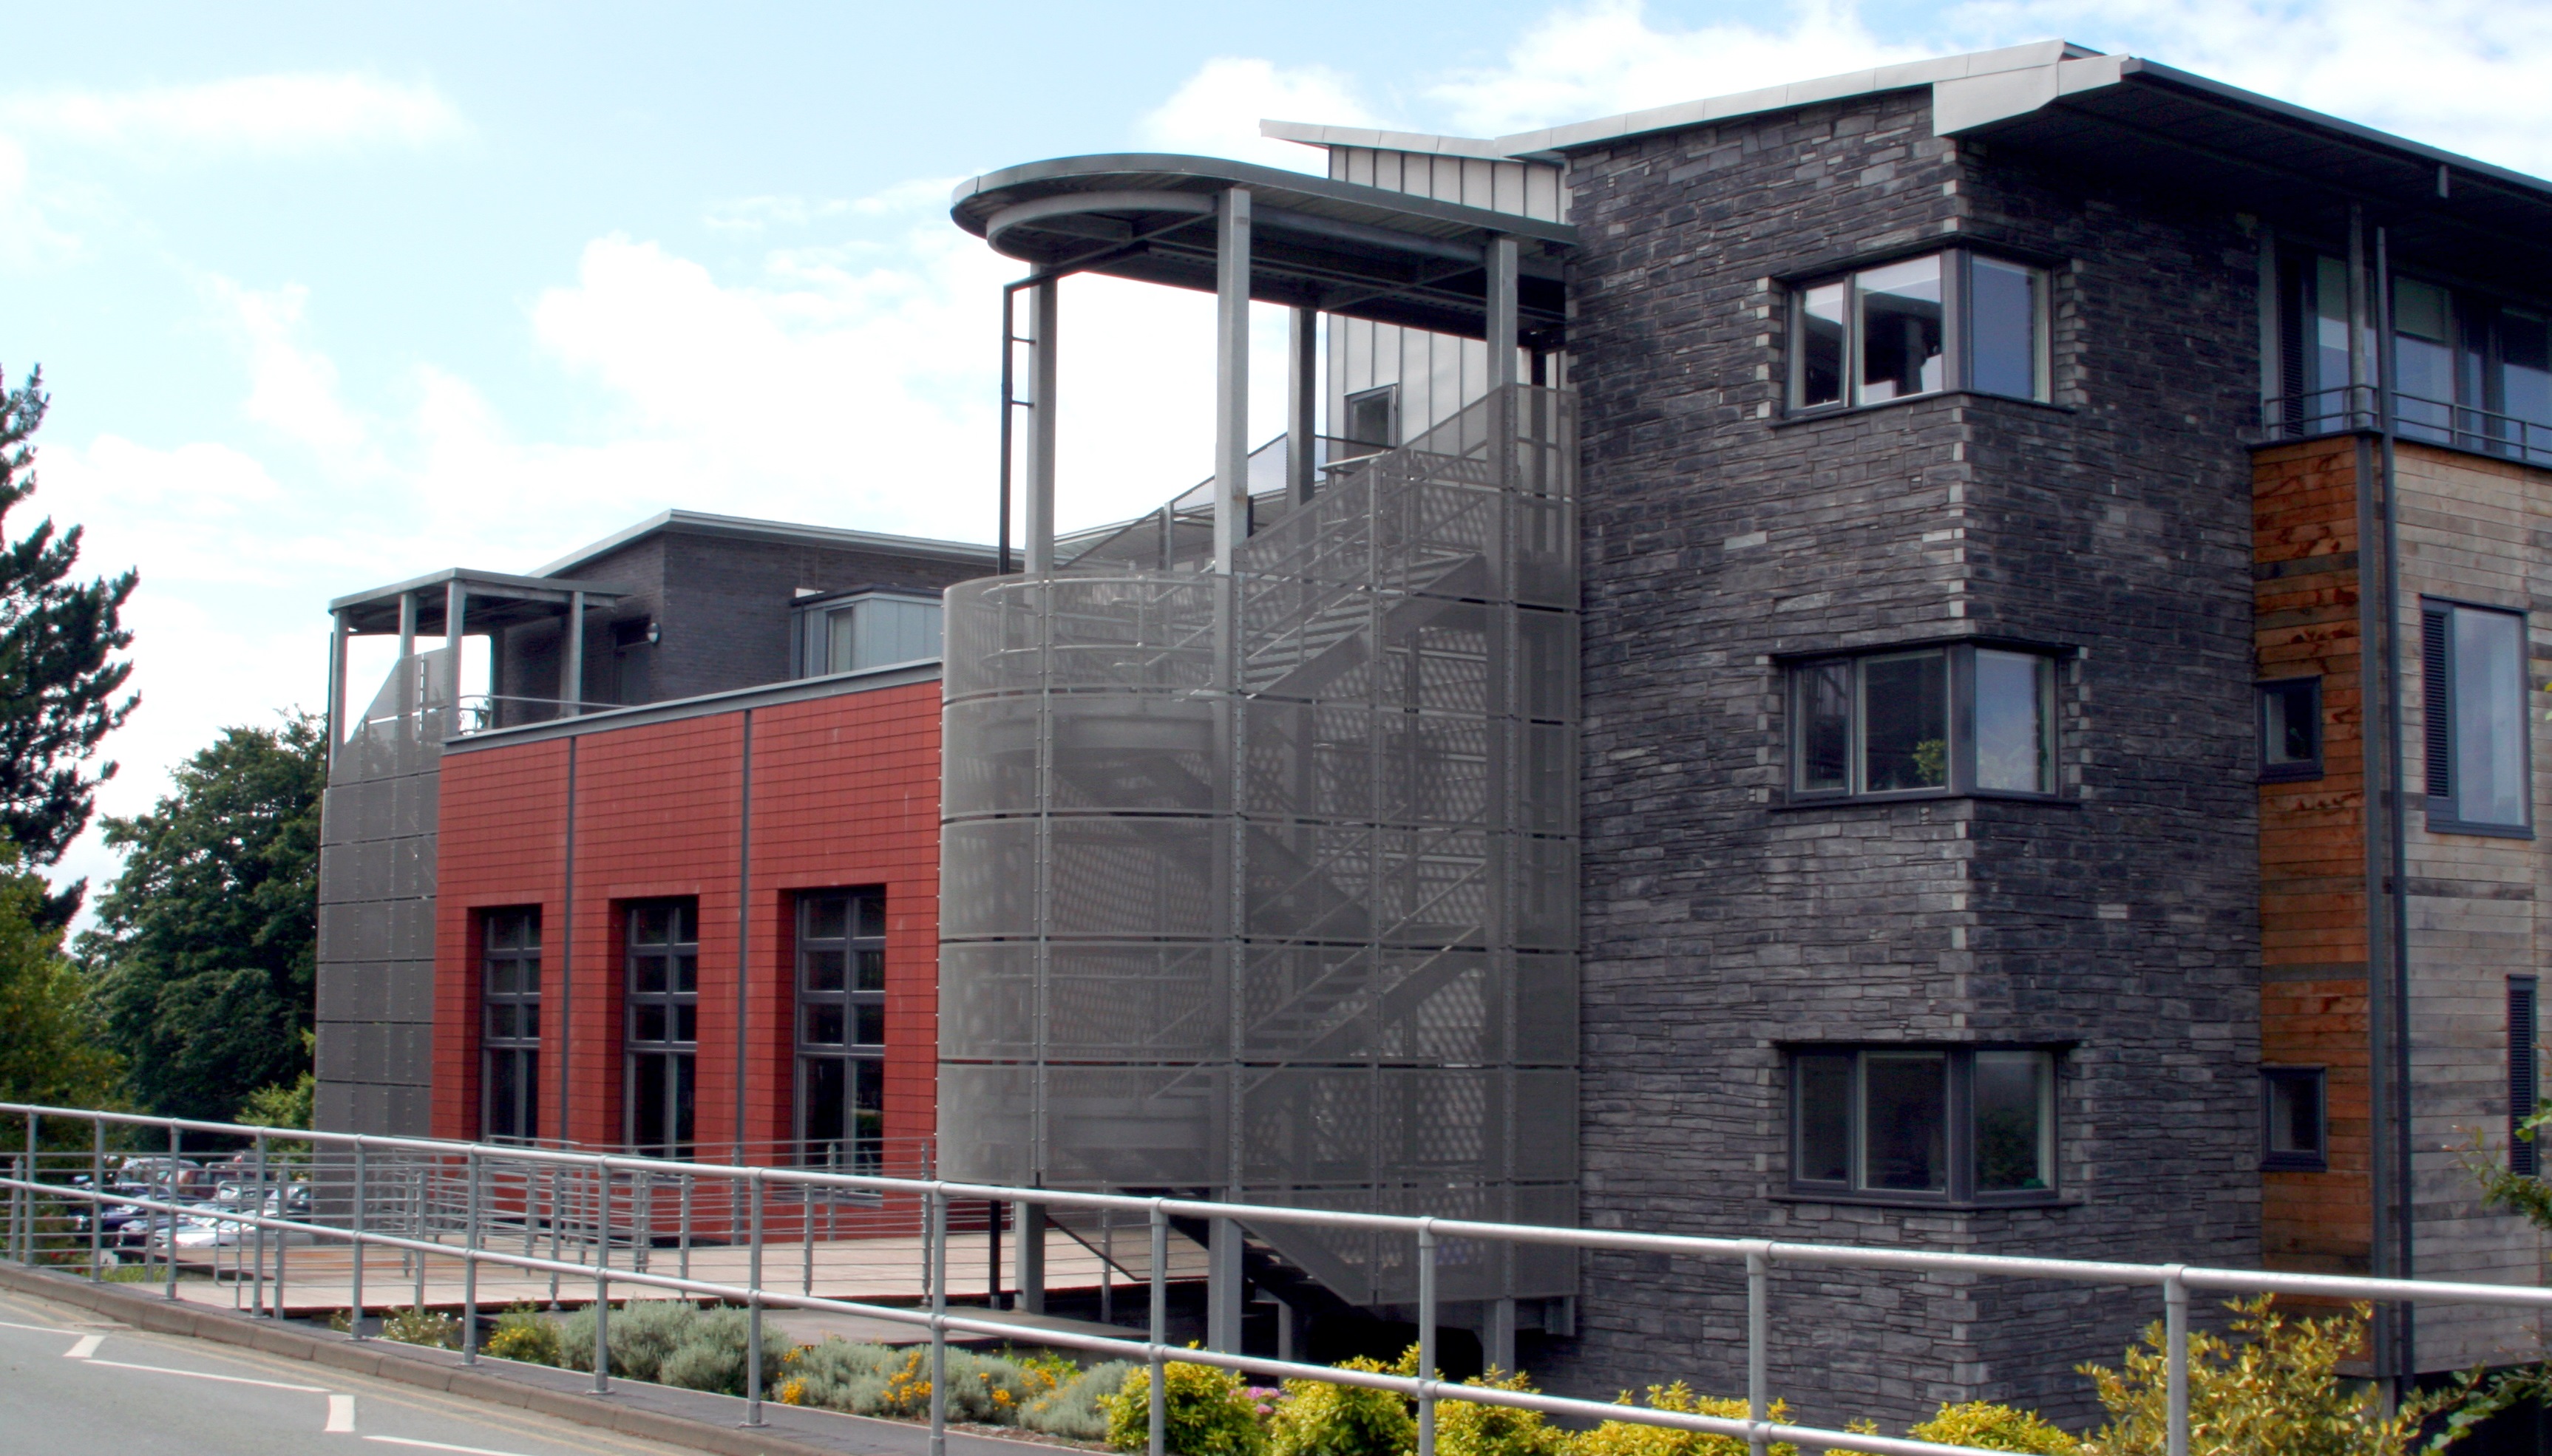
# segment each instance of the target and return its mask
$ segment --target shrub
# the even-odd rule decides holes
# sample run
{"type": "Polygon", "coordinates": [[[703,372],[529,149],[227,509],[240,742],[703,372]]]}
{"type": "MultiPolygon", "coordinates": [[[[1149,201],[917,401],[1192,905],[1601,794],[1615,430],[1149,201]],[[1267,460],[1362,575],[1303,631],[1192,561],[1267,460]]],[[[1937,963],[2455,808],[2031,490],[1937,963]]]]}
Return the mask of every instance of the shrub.
{"type": "MultiPolygon", "coordinates": [[[[2363,1347],[2371,1311],[2369,1304],[2326,1318],[2292,1318],[2275,1311],[2273,1295],[2231,1302],[2238,1345],[2203,1331],[2188,1335],[2190,1456],[2404,1456],[2428,1418],[2468,1399],[2464,1388],[2424,1394],[2388,1410],[2373,1389],[2342,1379],[2336,1367],[2363,1347]]],[[[2149,1325],[2141,1346],[2127,1349],[2120,1372],[2089,1364],[2079,1369],[2094,1382],[2109,1422],[2079,1445],[2083,1456],[2158,1456],[2168,1448],[2168,1355],[2161,1324],[2149,1325]]]]}
{"type": "MultiPolygon", "coordinates": [[[[1436,1451],[1439,1456],[1563,1456],[1568,1447],[1569,1433],[1549,1425],[1541,1411],[1453,1400],[1439,1400],[1436,1408],[1436,1451]]],[[[1468,1386],[1529,1393],[1536,1390],[1523,1373],[1509,1375],[1493,1368],[1483,1376],[1463,1383],[1468,1386]]]]}
{"type": "MultiPolygon", "coordinates": [[[[690,1302],[677,1300],[632,1300],[610,1313],[606,1327],[610,1375],[647,1382],[658,1381],[664,1361],[682,1345],[699,1313],[690,1302]]],[[[591,1371],[594,1331],[594,1307],[589,1304],[561,1322],[561,1366],[576,1371],[591,1371]]]]}
{"type": "Polygon", "coordinates": [[[560,1364],[562,1352],[558,1325],[541,1314],[530,1300],[512,1306],[499,1315],[495,1327],[482,1346],[482,1352],[490,1357],[551,1366],[560,1364]]]}
{"type": "Polygon", "coordinates": [[[1957,1404],[1943,1404],[1932,1419],[1909,1428],[1908,1435],[1917,1440],[2040,1456],[2078,1456],[2082,1445],[2076,1438],[2032,1413],[1982,1401],[1957,1404]]]}
{"type": "Polygon", "coordinates": [[[836,1336],[793,1352],[786,1383],[798,1386],[798,1400],[787,1403],[829,1408],[859,1414],[881,1414],[889,1372],[902,1369],[905,1362],[905,1352],[877,1344],[848,1342],[836,1336]]]}
{"type": "MultiPolygon", "coordinates": [[[[1579,1433],[1569,1441],[1570,1456],[1748,1456],[1748,1443],[1742,1438],[1630,1421],[1606,1420],[1593,1429],[1579,1433]]],[[[1747,1419],[1750,1407],[1745,1400],[1697,1396],[1680,1380],[1665,1387],[1648,1387],[1646,1404],[1654,1409],[1737,1419],[1747,1419]]],[[[1766,1413],[1773,1422],[1788,1418],[1785,1403],[1774,1401],[1766,1413]]],[[[1769,1450],[1795,1456],[1795,1446],[1775,1442],[1769,1450]]],[[[1627,1391],[1615,1403],[1626,1406],[1636,1403],[1627,1391]]]]}
{"type": "Polygon", "coordinates": [[[393,1341],[449,1349],[458,1349],[460,1324],[454,1316],[417,1307],[394,1309],[384,1318],[380,1336],[393,1341]]]}
{"type": "MultiPolygon", "coordinates": [[[[928,1415],[931,1392],[928,1346],[895,1348],[830,1339],[787,1354],[784,1379],[798,1387],[797,1404],[893,1418],[921,1419],[928,1415]]],[[[1004,1425],[1018,1423],[1022,1409],[1054,1390],[1054,1375],[1020,1363],[952,1347],[946,1351],[946,1416],[952,1421],[1004,1425]]]]}
{"type": "Polygon", "coordinates": [[[1109,1416],[1106,1402],[1119,1392],[1133,1367],[1129,1362],[1114,1361],[1097,1365],[1063,1382],[1056,1389],[1032,1400],[1020,1412],[1019,1423],[1029,1429],[1074,1440],[1095,1441],[1108,1438],[1109,1416]]]}
{"type": "MultiPolygon", "coordinates": [[[[1397,1391],[1301,1379],[1284,1382],[1284,1399],[1269,1418],[1269,1447],[1274,1456],[1402,1456],[1416,1447],[1416,1425],[1410,1403],[1397,1391]]],[[[1415,1350],[1390,1367],[1365,1356],[1341,1362],[1336,1369],[1411,1375],[1417,1370],[1415,1350]]]]}
{"type": "MultiPolygon", "coordinates": [[[[673,1351],[662,1360],[656,1379],[668,1386],[739,1397],[746,1396],[750,1371],[747,1357],[751,1339],[750,1312],[744,1308],[722,1307],[696,1313],[673,1351]]],[[[786,1333],[766,1315],[762,1328],[761,1379],[766,1392],[779,1385],[793,1347],[786,1333]]]]}
{"type": "MultiPolygon", "coordinates": [[[[1169,1362],[1164,1365],[1166,1447],[1179,1456],[1266,1456],[1267,1440],[1244,1383],[1235,1372],[1185,1362],[1169,1362]]],[[[1125,1452],[1146,1451],[1149,1443],[1150,1371],[1146,1365],[1130,1369],[1118,1393],[1105,1402],[1108,1414],[1107,1440],[1114,1449],[1125,1452]]]]}

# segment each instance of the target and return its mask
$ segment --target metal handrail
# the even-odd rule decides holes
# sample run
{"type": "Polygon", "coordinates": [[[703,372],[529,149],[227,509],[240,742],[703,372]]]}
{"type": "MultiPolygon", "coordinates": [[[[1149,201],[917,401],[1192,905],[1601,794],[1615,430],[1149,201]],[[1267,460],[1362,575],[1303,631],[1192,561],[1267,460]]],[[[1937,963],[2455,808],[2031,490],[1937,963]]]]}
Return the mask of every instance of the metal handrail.
{"type": "MultiPolygon", "coordinates": [[[[2404,1302],[2478,1303],[2552,1310],[2552,1289],[1885,1248],[1517,1224],[713,1164],[431,1139],[275,1129],[37,1104],[0,1103],[0,1115],[27,1119],[26,1151],[9,1154],[10,1249],[32,1254],[37,1196],[127,1206],[173,1218],[190,1210],[179,1203],[104,1191],[105,1128],[115,1126],[254,1138],[306,1144],[350,1152],[357,1196],[352,1228],[244,1210],[221,1217],[256,1230],[398,1250],[422,1260],[459,1257],[466,1268],[463,1360],[477,1361],[477,1273],[480,1264],[595,1281],[596,1306],[607,1311],[610,1284],[621,1283],[742,1303],[750,1310],[749,1349],[759,1350],[764,1306],[848,1313],[929,1327],[932,1335],[931,1450],[945,1456],[944,1357],[950,1333],[993,1335],[1145,1360],[1152,1371],[1151,1451],[1165,1456],[1161,1369],[1171,1359],[1259,1375],[1391,1390],[1415,1399],[1422,1414],[1419,1456],[1435,1456],[1434,1405],[1450,1400],[1694,1430],[1747,1440],[1758,1452],[1777,1440],[1816,1450],[1841,1448],[1896,1456],[1967,1456],[1974,1449],[1769,1420],[1769,1273],[1775,1265],[1972,1275],[2160,1289],[2164,1297],[2170,1456],[2187,1456],[2187,1304],[2192,1290],[2404,1302]],[[1719,1417],[1463,1385],[1436,1379],[1436,1252],[1444,1239],[1647,1252],[1743,1263],[1748,1277],[1748,1418],[1719,1417]],[[1419,1248],[1420,1378],[1172,1347],[1166,1339],[1167,1229],[1175,1216],[1405,1233],[1419,1248]],[[1142,1341],[947,1312],[947,1208],[961,1198],[1140,1213],[1152,1232],[1150,1328],[1142,1341]],[[721,1181],[750,1197],[751,1279],[743,1286],[610,1264],[607,1241],[587,1261],[487,1247],[487,1168],[507,1164],[591,1173],[605,1229],[617,1174],[721,1181]],[[772,1289],[762,1277],[764,1192],[776,1184],[918,1196],[923,1201],[929,1306],[923,1310],[772,1289]],[[366,1158],[375,1152],[421,1153],[468,1174],[465,1246],[364,1227],[366,1158]],[[38,1133],[45,1118],[87,1123],[93,1181],[85,1188],[42,1180],[38,1133]]],[[[596,1319],[595,1389],[608,1389],[607,1313],[596,1319]]],[[[761,1423],[760,1360],[748,1359],[749,1423],[761,1423]]],[[[279,1316],[281,1302],[265,1300],[263,1260],[256,1308],[279,1316]]],[[[90,1218],[92,1252],[102,1219],[90,1218]]]]}
{"type": "MultiPolygon", "coordinates": [[[[2552,466],[2552,424],[2449,400],[2440,400],[2395,390],[2391,394],[2392,433],[2397,438],[2433,444],[2526,464],[2552,466]]],[[[2362,383],[2264,397],[2261,402],[2261,432],[2271,440],[2299,440],[2383,428],[2382,385],[2362,383]]]]}

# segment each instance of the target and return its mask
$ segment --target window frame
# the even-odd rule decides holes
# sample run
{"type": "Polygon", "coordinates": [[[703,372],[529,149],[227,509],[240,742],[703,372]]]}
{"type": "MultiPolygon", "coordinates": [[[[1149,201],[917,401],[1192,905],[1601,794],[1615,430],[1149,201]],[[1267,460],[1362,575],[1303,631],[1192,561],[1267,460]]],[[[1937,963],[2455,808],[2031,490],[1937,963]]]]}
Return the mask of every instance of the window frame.
{"type": "Polygon", "coordinates": [[[477,1022],[480,1045],[479,1130],[483,1142],[534,1145],[539,1142],[542,943],[540,905],[487,906],[474,911],[478,932],[479,1009],[477,1022]],[[497,1066],[501,1060],[512,1063],[513,1107],[501,1133],[496,1115],[497,1066]],[[492,1013],[499,1005],[513,1010],[516,1031],[501,1035],[491,1032],[492,1013]],[[510,922],[528,932],[521,945],[498,946],[499,927],[510,922]],[[511,967],[516,974],[515,990],[499,992],[494,987],[499,962],[511,967]],[[527,1035],[520,1030],[522,1010],[528,1008],[533,1029],[527,1035]],[[521,972],[530,972],[527,991],[521,972]]]}
{"type": "Polygon", "coordinates": [[[2327,1068],[2320,1066],[2261,1066],[2262,1124],[2261,1167],[2264,1171],[2328,1172],[2329,1118],[2327,1068]],[[2310,1150],[2278,1149],[2274,1145],[2277,1114],[2277,1090],[2282,1084],[2309,1086],[2313,1099],[2316,1146],[2310,1150]]]}
{"type": "Polygon", "coordinates": [[[881,1173],[885,1160],[883,1084],[888,1049],[886,968],[887,893],[883,885],[868,885],[801,889],[792,895],[793,1106],[792,1132],[798,1166],[866,1174],[881,1173]],[[817,1140],[809,1135],[810,1090],[819,1062],[842,1063],[843,1090],[850,1125],[850,1164],[816,1154],[817,1140]],[[840,990],[809,989],[809,957],[837,947],[844,956],[840,990]],[[843,935],[819,938],[808,932],[814,908],[833,896],[843,900],[843,935]],[[842,1042],[818,1042],[809,1040],[809,1010],[838,1008],[842,1017],[842,1042]],[[874,1139],[860,1135],[862,1083],[875,1082],[879,1127],[874,1139]],[[876,989],[862,988],[858,958],[874,952],[879,970],[876,989]],[[876,1011],[878,1035],[874,1043],[859,1040],[860,1011],[872,1008],[876,1011]],[[874,933],[861,933],[863,924],[874,925],[874,933]]]}
{"type": "MultiPolygon", "coordinates": [[[[1401,445],[1402,426],[1399,384],[1395,381],[1344,393],[1340,396],[1337,440],[1344,444],[1364,448],[1365,453],[1387,453],[1401,445]],[[1363,440],[1347,433],[1354,418],[1358,403],[1378,397],[1383,401],[1385,420],[1384,433],[1388,438],[1382,441],[1363,440]]],[[[1362,456],[1351,454],[1340,459],[1358,458],[1362,456]]]]}
{"type": "Polygon", "coordinates": [[[2255,684],[2257,743],[2257,776],[2260,782],[2288,782],[2320,780],[2326,776],[2325,755],[2326,730],[2321,676],[2260,679],[2255,684]],[[2270,759],[2270,701],[2273,696],[2289,691],[2306,699],[2311,727],[2312,752],[2307,760],[2274,763],[2270,759]]]}
{"type": "Polygon", "coordinates": [[[1979,797],[2038,802],[2072,802],[2065,788],[2063,746],[2064,667],[2076,656],[2074,649],[1999,639],[1963,638],[1887,645],[1845,652],[1794,656],[1777,660],[1784,676],[1785,802],[1794,805],[1894,801],[1913,798],[1979,797]],[[1944,784],[1906,788],[1866,789],[1864,665],[1873,660],[1933,651],[1944,653],[1946,684],[1944,784]],[[2044,666],[2039,702],[2045,788],[2033,790],[1982,786],[1978,783],[1975,656],[1980,651],[2037,658],[2044,666]],[[1845,696],[1849,718],[1846,780],[1842,788],[1802,787],[1810,724],[1805,688],[1809,673],[1840,663],[1850,666],[1850,680],[1845,696]]]}
{"type": "Polygon", "coordinates": [[[2053,318],[2056,266],[2003,252],[1952,246],[1866,259],[1844,267],[1825,269],[1785,281],[1784,312],[1787,344],[1783,369],[1785,418],[1805,418],[1880,407],[1906,401],[1961,393],[2054,405],[2053,318]],[[1935,389],[1871,399],[1863,398],[1865,354],[1861,275],[1935,257],[1941,260],[1942,384],[1935,389]],[[2022,395],[1980,388],[1976,385],[1973,269],[1978,259],[2027,273],[2032,282],[2031,394],[2022,395]],[[1812,404],[1804,402],[1808,364],[1807,311],[1811,291],[1838,283],[1844,287],[1840,398],[1812,404]]]}
{"type": "Polygon", "coordinates": [[[2037,1206],[2068,1201],[2063,1170],[2063,1089],[2071,1044],[2002,1042],[1961,1044],[1859,1042],[1790,1044],[1783,1047],[1787,1104],[1785,1151],[1786,1196],[1796,1199],[1839,1202],[1967,1207],[2037,1206]],[[1936,1192],[1867,1187],[1864,1118],[1867,1057],[1891,1054],[1938,1055],[1945,1061],[1943,1148],[1946,1168],[1942,1189],[1936,1192]],[[2047,1186],[2039,1189],[1983,1190],[1977,1186],[1979,1141],[1975,1104],[1975,1062],[1978,1054],[2025,1053],[2040,1057],[2044,1075],[2041,1135],[2047,1186]],[[1845,1183],[1800,1178],[1806,1109],[1802,1095],[1801,1061],[1815,1057],[1850,1057],[1851,1064],[1846,1142],[1851,1171],[1845,1183]]]}
{"type": "Polygon", "coordinates": [[[789,637],[792,678],[836,676],[830,668],[830,626],[832,615],[877,599],[918,603],[939,607],[940,652],[931,656],[896,662],[873,664],[844,671],[846,675],[943,661],[945,650],[946,619],[943,596],[934,592],[869,587],[841,591],[808,593],[792,601],[789,637]]]}
{"type": "Polygon", "coordinates": [[[668,896],[622,901],[620,907],[623,1063],[623,1145],[636,1155],[690,1160],[697,1150],[697,1050],[699,928],[697,896],[668,896]],[[639,1114],[642,1059],[661,1058],[666,1064],[663,1141],[640,1142],[639,1114]],[[640,916],[657,909],[671,909],[677,917],[666,940],[640,940],[640,916]],[[641,959],[660,956],[666,960],[667,987],[658,992],[637,990],[641,959]],[[638,1034],[642,1015],[650,1007],[661,1010],[667,1035],[642,1040],[638,1034]],[[691,989],[680,989],[679,971],[687,947],[691,965],[691,989]],[[691,1037],[681,1037],[683,1010],[691,1011],[691,1037]],[[683,1111],[691,1112],[691,1127],[683,1127],[683,1111]],[[691,935],[686,939],[680,934],[687,923],[691,935]]]}
{"type": "Polygon", "coordinates": [[[2529,840],[2535,837],[2532,752],[2534,691],[2529,613],[2521,609],[2423,594],[2420,600],[2421,734],[2424,824],[2428,832],[2529,840]],[[2454,617],[2462,612],[2487,613],[2514,619],[2517,630],[2517,687],[2522,822],[2466,819],[2455,780],[2463,746],[2463,726],[2454,707],[2463,672],[2455,646],[2454,617]]]}

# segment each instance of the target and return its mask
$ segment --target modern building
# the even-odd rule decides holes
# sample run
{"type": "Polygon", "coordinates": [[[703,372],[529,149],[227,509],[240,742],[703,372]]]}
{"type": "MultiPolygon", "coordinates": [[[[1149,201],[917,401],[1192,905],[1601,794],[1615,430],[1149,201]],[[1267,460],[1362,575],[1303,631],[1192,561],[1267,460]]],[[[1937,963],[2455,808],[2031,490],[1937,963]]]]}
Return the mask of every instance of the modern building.
{"type": "MultiPolygon", "coordinates": [[[[947,1173],[1005,1183],[1909,1247],[2540,1282],[2544,1239],[2480,1199],[2469,1158],[2535,1159],[2512,1127],[2534,1103],[2552,860],[2534,846],[2552,552],[2552,184],[2137,59],[2052,43],[1872,70],[1488,141],[1269,122],[1327,156],[1326,176],[1182,156],[1064,157],[966,182],[954,220],[1027,268],[1008,292],[1000,550],[672,514],[526,577],[448,572],[336,602],[340,633],[401,633],[400,669],[360,718],[339,702],[323,880],[321,1115],[327,1124],[851,1163],[928,1136],[947,1173]],[[1061,278],[1083,271],[1216,293],[1213,478],[1132,522],[1071,536],[1054,531],[1061,278]],[[1289,309],[1288,418],[1251,450],[1249,302],[1289,309]],[[485,704],[419,636],[491,634],[485,704]]],[[[2089,1415],[2077,1361],[2111,1359],[2157,1311],[2150,1293],[1775,1272],[1776,1388],[1811,1416],[1912,1416],[1972,1397],[2089,1415]]],[[[1671,1379],[1742,1390],[1743,1284],[1648,1256],[1518,1256],[1448,1242],[1439,1285],[1488,1357],[1578,1395],[1671,1379]]],[[[1210,1339],[1307,1348],[1413,1298],[1414,1252],[1391,1242],[1211,1225],[1210,1339]]],[[[2366,1372],[2395,1377],[2540,1358],[2543,1330],[2514,1314],[2441,1309],[2382,1321],[2366,1372]]]]}

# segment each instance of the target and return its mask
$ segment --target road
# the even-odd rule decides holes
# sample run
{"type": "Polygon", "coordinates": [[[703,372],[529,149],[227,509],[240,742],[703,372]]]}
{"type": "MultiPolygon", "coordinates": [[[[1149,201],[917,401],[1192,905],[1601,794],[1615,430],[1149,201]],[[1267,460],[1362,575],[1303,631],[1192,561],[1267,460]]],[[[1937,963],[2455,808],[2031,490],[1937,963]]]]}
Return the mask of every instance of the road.
{"type": "Polygon", "coordinates": [[[13,1292],[0,1292],[0,1450],[5,1456],[109,1453],[115,1456],[681,1456],[676,1448],[527,1411],[485,1406],[449,1396],[232,1346],[130,1329],[91,1311],[13,1292]]]}

